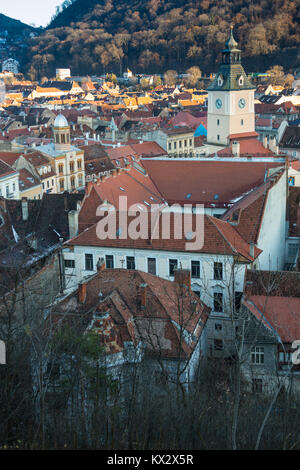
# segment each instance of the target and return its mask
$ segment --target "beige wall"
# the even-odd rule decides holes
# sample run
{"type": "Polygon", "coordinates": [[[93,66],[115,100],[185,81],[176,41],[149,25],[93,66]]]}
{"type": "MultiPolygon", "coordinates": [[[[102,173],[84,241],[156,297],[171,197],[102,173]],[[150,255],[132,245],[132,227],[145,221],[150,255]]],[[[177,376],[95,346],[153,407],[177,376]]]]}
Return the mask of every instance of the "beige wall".
{"type": "Polygon", "coordinates": [[[29,199],[41,199],[43,194],[42,187],[43,186],[39,185],[34,187],[23,191],[20,191],[20,200],[22,197],[26,197],[29,199]]]}
{"type": "Polygon", "coordinates": [[[184,134],[173,136],[168,136],[167,141],[167,148],[168,154],[178,154],[176,155],[183,154],[193,152],[194,152],[194,135],[190,133],[186,134],[184,134]],[[174,144],[176,144],[176,148],[175,149],[174,144]]]}
{"type": "Polygon", "coordinates": [[[254,90],[237,90],[239,91],[221,92],[215,91],[209,92],[208,97],[207,142],[215,144],[228,145],[228,136],[231,134],[250,132],[255,132],[254,94],[254,90]],[[245,107],[241,109],[238,104],[241,98],[245,98],[246,102],[245,107]],[[220,109],[217,109],[216,104],[216,99],[221,99],[222,105],[220,109]]]}

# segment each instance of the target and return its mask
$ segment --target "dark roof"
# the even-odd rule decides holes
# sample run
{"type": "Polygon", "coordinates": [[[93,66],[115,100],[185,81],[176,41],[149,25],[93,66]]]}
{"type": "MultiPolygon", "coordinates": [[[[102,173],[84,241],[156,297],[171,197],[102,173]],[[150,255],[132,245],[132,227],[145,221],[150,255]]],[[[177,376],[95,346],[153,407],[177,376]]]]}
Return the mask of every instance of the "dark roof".
{"type": "Polygon", "coordinates": [[[280,145],[282,147],[295,149],[296,148],[300,149],[300,127],[288,126],[285,131],[281,140],[280,145]]]}
{"type": "Polygon", "coordinates": [[[35,227],[35,231],[40,246],[45,248],[53,244],[57,244],[61,236],[66,241],[69,237],[69,231],[68,212],[77,209],[77,202],[81,202],[84,196],[84,193],[71,193],[65,192],[64,194],[58,194],[44,193],[39,213],[36,220],[35,227]]]}
{"type": "Polygon", "coordinates": [[[40,88],[56,88],[62,91],[71,91],[71,90],[73,86],[73,82],[59,81],[48,81],[41,85],[40,84],[40,88]]]}
{"type": "Polygon", "coordinates": [[[293,297],[300,298],[300,272],[290,271],[270,271],[250,270],[246,270],[245,287],[245,295],[252,295],[267,296],[293,297]]]}

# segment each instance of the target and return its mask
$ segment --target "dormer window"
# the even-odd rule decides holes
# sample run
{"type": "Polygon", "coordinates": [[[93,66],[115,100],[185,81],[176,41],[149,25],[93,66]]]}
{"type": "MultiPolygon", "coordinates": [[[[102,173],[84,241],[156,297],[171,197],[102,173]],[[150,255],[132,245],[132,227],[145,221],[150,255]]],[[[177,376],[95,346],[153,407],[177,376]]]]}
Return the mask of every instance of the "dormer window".
{"type": "Polygon", "coordinates": [[[219,74],[218,81],[218,86],[222,86],[222,85],[224,81],[222,76],[220,75],[219,74]]]}
{"type": "Polygon", "coordinates": [[[242,76],[240,76],[238,82],[241,87],[244,83],[244,77],[242,76]]]}

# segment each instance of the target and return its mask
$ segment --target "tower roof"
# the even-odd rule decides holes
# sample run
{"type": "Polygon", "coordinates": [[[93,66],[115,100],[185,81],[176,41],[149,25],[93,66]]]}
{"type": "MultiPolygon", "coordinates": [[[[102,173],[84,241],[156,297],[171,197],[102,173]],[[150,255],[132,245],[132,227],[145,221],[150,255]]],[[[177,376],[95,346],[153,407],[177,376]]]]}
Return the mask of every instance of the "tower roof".
{"type": "Polygon", "coordinates": [[[59,128],[63,128],[68,126],[69,125],[67,120],[64,115],[60,114],[58,114],[54,122],[54,127],[59,128]]]}
{"type": "Polygon", "coordinates": [[[230,29],[230,34],[229,38],[225,43],[227,50],[230,50],[237,49],[238,44],[235,40],[233,34],[233,26],[231,26],[230,29]]]}
{"type": "Polygon", "coordinates": [[[208,91],[227,91],[251,89],[255,89],[245,72],[241,63],[241,50],[237,48],[238,44],[234,38],[233,33],[233,28],[231,25],[230,35],[226,43],[226,48],[222,52],[222,61],[218,71],[214,80],[207,88],[208,91]]]}

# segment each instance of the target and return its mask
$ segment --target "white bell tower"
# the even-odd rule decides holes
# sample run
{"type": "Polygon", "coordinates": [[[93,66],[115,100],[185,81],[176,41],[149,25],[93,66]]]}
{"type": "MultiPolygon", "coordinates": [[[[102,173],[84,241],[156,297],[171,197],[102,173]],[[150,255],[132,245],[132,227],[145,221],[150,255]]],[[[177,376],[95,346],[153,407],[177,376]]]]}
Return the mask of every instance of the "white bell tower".
{"type": "Polygon", "coordinates": [[[226,47],[222,52],[222,60],[217,74],[211,85],[207,88],[208,94],[207,142],[209,144],[228,146],[230,139],[230,135],[237,139],[239,134],[243,136],[247,135],[252,136],[256,135],[255,130],[254,94],[255,88],[248,78],[241,63],[241,50],[237,48],[238,45],[233,36],[233,31],[231,26],[230,37],[226,43],[226,47]]]}

